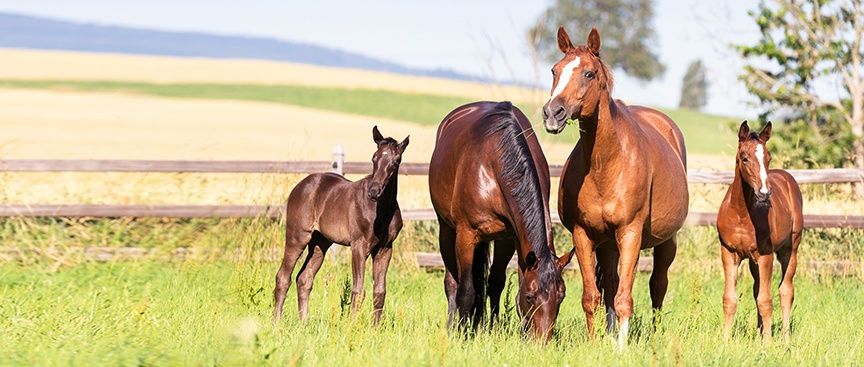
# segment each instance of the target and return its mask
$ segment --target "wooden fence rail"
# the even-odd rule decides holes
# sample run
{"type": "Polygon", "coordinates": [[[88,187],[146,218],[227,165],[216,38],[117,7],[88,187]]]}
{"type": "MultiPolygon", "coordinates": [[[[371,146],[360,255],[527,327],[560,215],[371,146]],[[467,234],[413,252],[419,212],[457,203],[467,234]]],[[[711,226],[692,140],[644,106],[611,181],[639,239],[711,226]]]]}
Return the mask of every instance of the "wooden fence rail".
{"type": "MultiPolygon", "coordinates": [[[[308,173],[333,171],[336,167],[337,161],[199,161],[167,160],[16,160],[0,160],[0,171],[15,172],[161,172],[184,173],[308,173]]],[[[843,169],[789,170],[799,183],[805,184],[820,183],[843,183],[864,182],[864,170],[843,169]]],[[[688,172],[688,182],[704,184],[729,184],[733,177],[733,171],[701,171],[696,170],[688,172]]],[[[371,162],[340,162],[343,174],[365,174],[372,171],[371,162]]],[[[428,175],[428,163],[402,163],[399,173],[407,175],[428,175]]],[[[561,177],[562,165],[551,165],[550,172],[553,177],[561,177]]]]}
{"type": "MultiPolygon", "coordinates": [[[[277,218],[282,215],[284,207],[280,205],[0,205],[0,217],[61,217],[106,218],[132,217],[143,218],[147,217],[170,218],[247,218],[262,217],[277,218]]],[[[826,215],[817,215],[809,214],[804,217],[805,228],[831,228],[864,229],[864,216],[826,215]]],[[[712,226],[716,224],[716,213],[694,212],[688,215],[687,226],[712,226]]],[[[416,221],[435,220],[437,217],[432,209],[402,209],[403,220],[416,221]]],[[[557,213],[553,213],[552,218],[553,222],[560,223],[557,213]]]]}

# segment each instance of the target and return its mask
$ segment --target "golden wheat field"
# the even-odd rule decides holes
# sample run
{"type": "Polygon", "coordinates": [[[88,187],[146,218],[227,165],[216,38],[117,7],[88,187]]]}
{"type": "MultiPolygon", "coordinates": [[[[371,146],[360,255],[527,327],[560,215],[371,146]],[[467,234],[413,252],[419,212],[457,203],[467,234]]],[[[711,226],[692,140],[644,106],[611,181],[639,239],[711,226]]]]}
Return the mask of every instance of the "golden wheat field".
{"type": "MultiPolygon", "coordinates": [[[[411,134],[411,144],[404,157],[408,162],[428,162],[434,147],[435,126],[265,102],[156,97],[120,92],[101,92],[49,89],[0,89],[0,159],[153,159],[226,160],[329,160],[336,143],[344,147],[347,161],[367,161],[372,154],[371,127],[378,124],[384,134],[400,139],[411,134]]],[[[351,88],[376,88],[412,93],[452,95],[481,99],[537,100],[543,93],[531,89],[276,62],[241,60],[220,60],[48,51],[0,49],[0,79],[53,80],[102,80],[207,83],[279,83],[351,88]]],[[[55,203],[130,204],[268,204],[282,202],[301,175],[223,174],[105,173],[7,173],[0,175],[0,199],[9,204],[55,203]]],[[[864,212],[864,203],[841,201],[844,195],[826,195],[824,187],[806,191],[808,213],[857,214],[864,212]]],[[[405,208],[430,208],[425,177],[408,176],[401,178],[400,201],[405,208]]],[[[691,211],[713,211],[726,189],[716,185],[691,185],[691,211]]],[[[735,162],[727,156],[690,154],[689,169],[730,169],[735,162]]],[[[551,164],[563,164],[573,145],[540,139],[547,158],[551,164]]],[[[557,179],[553,181],[552,208],[556,208],[557,179]]]]}

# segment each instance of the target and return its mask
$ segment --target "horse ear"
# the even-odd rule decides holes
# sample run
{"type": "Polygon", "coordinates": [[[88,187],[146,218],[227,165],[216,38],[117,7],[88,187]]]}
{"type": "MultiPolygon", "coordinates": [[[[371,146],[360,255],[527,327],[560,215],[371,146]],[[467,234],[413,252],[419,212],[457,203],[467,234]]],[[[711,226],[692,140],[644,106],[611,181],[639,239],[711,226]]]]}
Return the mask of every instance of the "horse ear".
{"type": "Polygon", "coordinates": [[[746,140],[749,137],[750,131],[747,120],[744,120],[740,126],[738,133],[739,142],[746,140]]]}
{"type": "Polygon", "coordinates": [[[595,56],[599,56],[601,47],[600,35],[596,28],[592,28],[590,32],[587,40],[587,44],[588,48],[595,56]]]}
{"type": "Polygon", "coordinates": [[[575,253],[575,248],[573,248],[572,250],[558,258],[558,259],[556,264],[559,272],[563,271],[564,268],[571,262],[572,258],[575,253]]]}
{"type": "Polygon", "coordinates": [[[538,263],[538,260],[534,251],[529,251],[526,256],[525,259],[525,263],[526,269],[531,269],[536,267],[538,263]]]}
{"type": "Polygon", "coordinates": [[[559,50],[564,53],[566,53],[574,48],[569,36],[563,26],[559,26],[557,35],[558,43],[559,50]]]}
{"type": "Polygon", "coordinates": [[[407,147],[409,143],[409,140],[410,136],[411,135],[407,136],[406,137],[398,146],[400,154],[404,153],[404,152],[407,147]]]}
{"type": "Polygon", "coordinates": [[[373,139],[376,144],[380,144],[380,142],[384,140],[384,138],[378,129],[377,125],[373,127],[373,139]]]}
{"type": "Polygon", "coordinates": [[[759,134],[759,139],[764,143],[768,141],[770,139],[772,130],[772,124],[769,120],[767,123],[762,129],[759,134]]]}

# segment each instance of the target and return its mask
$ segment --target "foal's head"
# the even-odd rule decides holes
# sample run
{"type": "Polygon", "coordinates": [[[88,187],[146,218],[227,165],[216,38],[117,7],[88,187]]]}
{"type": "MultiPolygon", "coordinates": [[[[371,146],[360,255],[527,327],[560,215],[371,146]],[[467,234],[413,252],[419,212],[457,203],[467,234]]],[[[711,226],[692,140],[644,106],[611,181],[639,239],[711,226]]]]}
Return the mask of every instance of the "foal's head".
{"type": "Polygon", "coordinates": [[[757,204],[763,204],[767,205],[769,202],[771,191],[768,185],[768,168],[771,158],[770,152],[766,149],[765,145],[771,136],[772,126],[771,122],[767,123],[758,134],[751,131],[746,120],[741,125],[739,129],[738,136],[739,141],[736,159],[736,169],[745,183],[751,187],[757,200],[757,204]]]}
{"type": "Polygon", "coordinates": [[[409,143],[409,137],[406,137],[400,144],[394,139],[389,137],[384,138],[376,126],[373,129],[373,140],[377,145],[377,149],[372,158],[373,168],[368,194],[369,198],[374,201],[380,198],[388,185],[398,173],[402,155],[409,143]]]}
{"type": "Polygon", "coordinates": [[[565,56],[552,67],[553,81],[551,96],[542,111],[545,128],[549,132],[555,134],[560,133],[565,127],[568,119],[583,119],[596,116],[601,96],[610,94],[613,84],[612,75],[608,68],[600,58],[600,36],[597,30],[593,27],[588,37],[586,45],[574,46],[564,28],[560,27],[558,31],[558,47],[565,56]]]}
{"type": "Polygon", "coordinates": [[[540,261],[534,251],[530,251],[526,256],[518,297],[519,311],[523,318],[523,329],[530,329],[534,335],[544,341],[548,341],[551,337],[553,327],[558,315],[560,306],[565,296],[566,289],[562,274],[563,269],[571,260],[574,253],[573,250],[556,259],[553,253],[548,261],[540,261]]]}

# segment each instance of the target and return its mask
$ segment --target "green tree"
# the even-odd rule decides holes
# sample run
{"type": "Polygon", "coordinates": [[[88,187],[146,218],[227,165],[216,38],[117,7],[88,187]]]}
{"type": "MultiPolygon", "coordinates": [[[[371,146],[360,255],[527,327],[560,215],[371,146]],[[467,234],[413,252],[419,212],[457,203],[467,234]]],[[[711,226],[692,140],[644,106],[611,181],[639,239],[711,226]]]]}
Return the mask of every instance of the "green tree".
{"type": "MultiPolygon", "coordinates": [[[[775,129],[775,135],[780,135],[789,151],[777,152],[802,158],[792,164],[807,166],[842,166],[851,163],[859,169],[864,169],[864,70],[862,40],[864,29],[864,13],[861,0],[773,0],[770,4],[762,3],[751,14],[762,34],[755,44],[735,46],[741,55],[750,62],[745,68],[742,78],[750,93],[757,97],[763,108],[763,119],[776,110],[787,114],[787,128],[775,129]],[[816,91],[817,84],[836,86],[839,96],[827,96],[816,91]]],[[[864,196],[864,185],[855,185],[859,196],[864,196]]]]}
{"type": "Polygon", "coordinates": [[[657,47],[656,36],[652,23],[654,14],[653,5],[650,0],[554,0],[553,4],[543,12],[533,27],[528,30],[529,42],[541,58],[549,62],[556,62],[561,58],[555,35],[559,26],[564,26],[570,34],[579,39],[587,36],[592,27],[596,27],[601,33],[603,40],[603,59],[612,67],[617,68],[629,75],[642,80],[651,80],[664,74],[665,67],[659,60],[655,51],[657,47]]]}
{"type": "Polygon", "coordinates": [[[695,110],[701,110],[707,103],[707,97],[708,83],[706,77],[706,72],[703,64],[701,60],[696,60],[691,62],[683,78],[682,83],[681,94],[679,103],[679,107],[695,110]]]}

